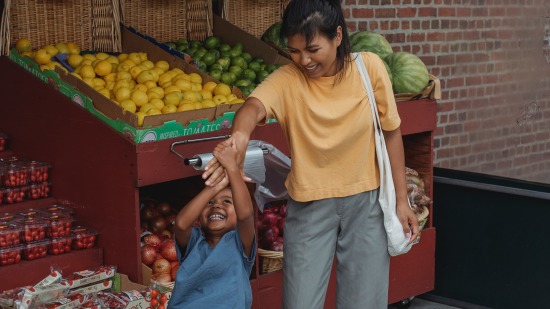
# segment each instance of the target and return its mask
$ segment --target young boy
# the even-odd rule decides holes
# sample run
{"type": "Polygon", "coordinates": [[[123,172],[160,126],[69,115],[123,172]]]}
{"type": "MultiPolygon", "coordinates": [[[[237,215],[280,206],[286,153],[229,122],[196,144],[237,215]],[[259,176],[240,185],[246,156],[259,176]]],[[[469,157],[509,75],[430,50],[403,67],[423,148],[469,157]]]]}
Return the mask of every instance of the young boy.
{"type": "Polygon", "coordinates": [[[188,308],[251,308],[252,296],[249,278],[256,254],[254,214],[251,198],[237,162],[237,151],[235,146],[222,142],[214,149],[213,154],[225,170],[225,178],[215,187],[207,186],[178,213],[175,226],[176,247],[180,266],[177,273],[174,290],[168,306],[169,309],[188,308]],[[191,227],[198,216],[202,228],[191,227]]]}

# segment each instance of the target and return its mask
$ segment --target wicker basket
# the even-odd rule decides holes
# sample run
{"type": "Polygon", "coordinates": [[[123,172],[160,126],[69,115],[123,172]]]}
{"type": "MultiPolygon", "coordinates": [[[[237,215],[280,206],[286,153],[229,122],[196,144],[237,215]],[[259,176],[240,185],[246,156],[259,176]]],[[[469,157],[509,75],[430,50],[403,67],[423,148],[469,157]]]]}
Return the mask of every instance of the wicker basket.
{"type": "Polygon", "coordinates": [[[175,41],[184,38],[194,40],[203,40],[208,36],[212,35],[212,5],[211,0],[120,0],[121,5],[122,19],[126,25],[134,28],[140,32],[149,36],[160,42],[175,41]]]}
{"type": "Polygon", "coordinates": [[[262,274],[273,272],[282,269],[283,263],[283,252],[265,250],[258,248],[258,254],[261,259],[262,274]]]}
{"type": "Polygon", "coordinates": [[[226,20],[258,38],[273,24],[281,20],[285,9],[290,0],[223,0],[222,17],[226,20]]]}
{"type": "Polygon", "coordinates": [[[119,7],[118,0],[88,0],[76,1],[54,0],[5,0],[0,29],[0,54],[7,55],[18,39],[25,38],[29,39],[34,48],[38,48],[48,44],[74,42],[83,50],[92,50],[110,52],[116,52],[121,51],[119,7]]]}

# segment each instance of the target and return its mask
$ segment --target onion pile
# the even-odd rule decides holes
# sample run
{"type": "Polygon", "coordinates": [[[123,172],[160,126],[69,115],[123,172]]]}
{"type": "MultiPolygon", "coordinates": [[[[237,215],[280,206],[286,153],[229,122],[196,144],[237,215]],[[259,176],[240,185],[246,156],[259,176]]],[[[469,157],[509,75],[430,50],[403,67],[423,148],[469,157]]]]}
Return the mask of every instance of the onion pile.
{"type": "Polygon", "coordinates": [[[179,266],[173,233],[173,227],[176,216],[176,212],[172,208],[170,204],[166,202],[158,202],[151,200],[145,200],[140,211],[141,233],[141,241],[142,245],[141,250],[141,255],[142,263],[146,265],[152,269],[152,281],[160,283],[168,283],[174,281],[177,270],[179,266]]]}
{"type": "Polygon", "coordinates": [[[265,206],[263,212],[259,216],[258,224],[259,238],[259,245],[262,249],[274,251],[283,251],[283,239],[284,225],[286,214],[286,200],[284,201],[279,201],[270,203],[265,206]]]}

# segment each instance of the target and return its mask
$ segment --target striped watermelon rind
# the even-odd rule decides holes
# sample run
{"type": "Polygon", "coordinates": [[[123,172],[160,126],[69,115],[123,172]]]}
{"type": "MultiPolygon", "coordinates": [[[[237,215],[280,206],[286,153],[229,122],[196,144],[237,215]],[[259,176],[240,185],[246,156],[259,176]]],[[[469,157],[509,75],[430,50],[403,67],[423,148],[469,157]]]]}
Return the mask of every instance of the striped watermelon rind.
{"type": "Polygon", "coordinates": [[[265,42],[270,42],[272,43],[283,50],[287,50],[287,39],[285,38],[280,39],[280,32],[282,24],[282,21],[278,21],[270,26],[263,34],[260,39],[265,42]]]}
{"type": "Polygon", "coordinates": [[[427,86],[429,82],[429,73],[426,66],[419,57],[411,53],[410,52],[399,52],[393,53],[384,58],[390,69],[392,78],[393,92],[396,93],[421,93],[427,86]]]}
{"type": "Polygon", "coordinates": [[[352,52],[372,52],[376,54],[383,59],[393,52],[392,48],[390,44],[385,37],[380,34],[374,32],[368,31],[360,31],[355,33],[350,36],[350,43],[352,52]]]}

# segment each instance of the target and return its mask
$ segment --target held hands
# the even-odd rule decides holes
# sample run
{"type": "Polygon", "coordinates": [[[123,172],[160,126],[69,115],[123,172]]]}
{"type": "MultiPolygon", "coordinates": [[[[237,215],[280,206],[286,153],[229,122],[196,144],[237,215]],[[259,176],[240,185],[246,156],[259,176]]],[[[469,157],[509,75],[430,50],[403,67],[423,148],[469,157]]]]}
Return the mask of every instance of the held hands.
{"type": "MultiPolygon", "coordinates": [[[[248,138],[236,132],[229,138],[227,140],[219,144],[214,151],[217,149],[220,144],[225,144],[236,150],[236,157],[235,161],[240,170],[244,180],[246,181],[250,181],[250,178],[244,176],[244,159],[246,154],[246,150],[248,145],[248,138]]],[[[208,162],[205,168],[205,172],[202,174],[202,178],[206,180],[205,183],[206,186],[216,186],[223,178],[225,174],[224,168],[214,152],[214,158],[208,162]]]]}
{"type": "Polygon", "coordinates": [[[419,233],[419,223],[417,217],[409,206],[407,202],[403,203],[398,203],[396,211],[399,219],[403,227],[403,230],[407,237],[411,236],[408,243],[411,243],[418,237],[419,233]],[[412,237],[411,235],[412,232],[412,237]]]}

